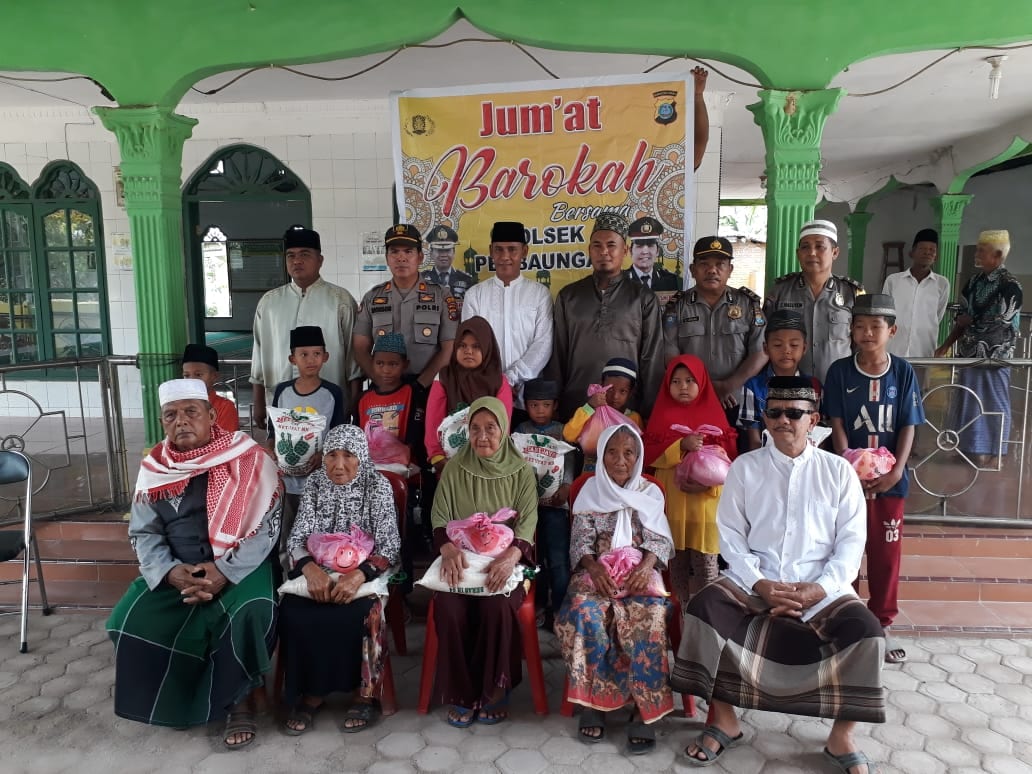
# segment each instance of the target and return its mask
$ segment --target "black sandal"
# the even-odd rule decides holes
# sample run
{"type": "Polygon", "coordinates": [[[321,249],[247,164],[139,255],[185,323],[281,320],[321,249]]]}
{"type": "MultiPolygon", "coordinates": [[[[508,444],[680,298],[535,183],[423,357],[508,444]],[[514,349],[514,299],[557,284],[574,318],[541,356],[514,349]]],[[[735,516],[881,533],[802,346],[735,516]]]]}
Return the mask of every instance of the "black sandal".
{"type": "Polygon", "coordinates": [[[601,711],[590,708],[582,708],[578,728],[580,740],[586,744],[597,744],[604,740],[605,732],[605,716],[601,711]],[[584,732],[595,729],[598,729],[600,733],[596,736],[584,732]]]}
{"type": "Polygon", "coordinates": [[[294,706],[289,715],[284,726],[284,731],[287,735],[296,736],[300,736],[311,730],[314,726],[314,721],[315,717],[322,708],[324,704],[314,705],[308,703],[303,700],[299,700],[294,706]],[[301,724],[301,728],[292,728],[290,723],[301,724]]]}
{"type": "Polygon", "coordinates": [[[646,724],[642,720],[634,721],[635,716],[641,717],[635,709],[631,714],[627,730],[628,744],[628,753],[632,755],[639,755],[646,754],[654,750],[656,746],[656,735],[654,727],[646,724]]]}
{"type": "Polygon", "coordinates": [[[257,721],[255,712],[250,709],[229,711],[227,718],[223,736],[224,747],[230,750],[238,750],[246,747],[253,743],[257,735],[257,721]],[[248,738],[240,742],[231,742],[230,738],[238,734],[251,734],[248,738]]]}
{"type": "Polygon", "coordinates": [[[356,733],[364,730],[375,724],[380,718],[382,713],[378,701],[356,701],[346,712],[340,730],[345,733],[356,733]],[[359,722],[350,726],[346,725],[349,720],[359,722]]]}

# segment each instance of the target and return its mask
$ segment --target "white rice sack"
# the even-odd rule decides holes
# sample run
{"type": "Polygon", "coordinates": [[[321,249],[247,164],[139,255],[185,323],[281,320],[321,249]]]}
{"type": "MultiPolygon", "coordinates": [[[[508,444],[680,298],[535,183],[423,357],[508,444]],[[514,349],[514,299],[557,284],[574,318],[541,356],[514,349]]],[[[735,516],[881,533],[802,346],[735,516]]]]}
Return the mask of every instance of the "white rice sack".
{"type": "MultiPolygon", "coordinates": [[[[372,596],[387,596],[389,592],[388,585],[390,570],[371,581],[362,584],[356,592],[353,599],[372,596]]],[[[278,588],[279,595],[291,594],[305,598],[311,599],[308,589],[307,579],[302,575],[296,578],[287,580],[278,588]]],[[[339,573],[331,572],[329,574],[334,583],[341,577],[339,573]]]]}
{"type": "Polygon", "coordinates": [[[499,591],[491,592],[487,590],[487,568],[494,559],[490,557],[463,550],[468,566],[463,572],[459,586],[448,586],[441,577],[442,557],[438,556],[428,569],[423,577],[414,584],[433,590],[475,596],[489,596],[497,594],[509,595],[524,579],[524,570],[520,563],[516,564],[511,575],[499,591]]]}
{"type": "Polygon", "coordinates": [[[558,491],[564,477],[565,461],[565,454],[573,450],[573,446],[546,435],[515,433],[510,436],[523,457],[533,468],[537,478],[539,499],[551,497],[558,491]]]}
{"type": "Polygon", "coordinates": [[[468,442],[468,422],[469,408],[465,407],[447,416],[438,427],[438,438],[447,459],[453,458],[468,442]]]}
{"type": "Polygon", "coordinates": [[[307,476],[315,467],[315,455],[321,451],[323,438],[327,424],[327,418],[323,415],[290,409],[268,407],[267,411],[273,428],[276,457],[279,468],[287,476],[307,476]]]}

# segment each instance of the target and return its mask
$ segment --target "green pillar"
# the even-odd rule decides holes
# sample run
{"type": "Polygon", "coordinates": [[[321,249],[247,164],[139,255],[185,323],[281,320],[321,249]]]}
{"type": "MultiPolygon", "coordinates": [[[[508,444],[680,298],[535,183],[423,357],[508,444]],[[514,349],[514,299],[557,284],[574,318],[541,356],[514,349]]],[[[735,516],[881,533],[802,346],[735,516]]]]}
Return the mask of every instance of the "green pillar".
{"type": "Polygon", "coordinates": [[[172,358],[180,353],[187,342],[184,251],[183,247],[181,186],[182,148],[197,120],[176,114],[167,107],[99,108],[94,109],[105,127],[116,135],[120,148],[126,210],[130,224],[137,309],[140,369],[147,444],[162,439],[156,386],[177,374],[172,358]]]}
{"type": "Polygon", "coordinates": [[[790,92],[778,90],[760,90],[760,102],[748,106],[763,134],[766,151],[767,202],[768,212],[766,269],[766,283],[768,288],[775,278],[798,268],[795,253],[799,229],[804,222],[813,216],[821,164],[820,143],[825,121],[835,110],[844,92],[841,88],[806,92],[790,92]]]}
{"type": "MultiPolygon", "coordinates": [[[[963,212],[968,203],[973,199],[973,195],[947,193],[928,199],[938,221],[937,226],[939,232],[938,271],[950,281],[952,299],[956,299],[959,295],[960,288],[957,287],[959,255],[959,238],[963,212]]],[[[947,314],[940,326],[940,341],[948,334],[952,324],[951,316],[947,314]]]]}
{"type": "MultiPolygon", "coordinates": [[[[863,282],[864,259],[867,229],[873,214],[868,212],[858,211],[849,214],[845,219],[847,227],[848,251],[848,275],[859,282],[863,282]]],[[[880,288],[876,289],[867,289],[873,292],[880,292],[880,288]]]]}

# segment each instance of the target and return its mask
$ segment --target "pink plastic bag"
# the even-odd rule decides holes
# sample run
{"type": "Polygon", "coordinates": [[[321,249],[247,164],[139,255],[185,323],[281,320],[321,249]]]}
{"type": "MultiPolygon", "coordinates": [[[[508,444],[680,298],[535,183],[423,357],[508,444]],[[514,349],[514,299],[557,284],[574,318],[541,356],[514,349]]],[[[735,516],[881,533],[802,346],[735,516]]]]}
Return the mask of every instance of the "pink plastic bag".
{"type": "Polygon", "coordinates": [[[861,481],[870,481],[890,472],[896,462],[895,456],[885,447],[879,447],[875,449],[866,448],[856,449],[847,449],[843,452],[843,456],[855,469],[861,481]]]}
{"type": "MultiPolygon", "coordinates": [[[[675,470],[675,481],[679,487],[687,483],[694,483],[708,487],[719,486],[725,483],[731,461],[723,447],[707,443],[699,451],[686,453],[675,470]]],[[[705,423],[694,430],[684,425],[674,424],[670,429],[684,435],[701,434],[715,437],[723,435],[722,429],[705,423]]]]}
{"type": "Polygon", "coordinates": [[[492,515],[485,513],[475,513],[465,519],[449,521],[446,526],[446,532],[449,539],[458,547],[475,553],[492,557],[497,557],[511,545],[514,538],[513,530],[503,523],[517,515],[516,511],[510,508],[503,508],[492,515]]]}
{"type": "Polygon", "coordinates": [[[365,429],[365,434],[369,445],[370,457],[374,466],[391,465],[399,465],[407,467],[410,463],[411,453],[409,447],[400,440],[392,433],[384,428],[378,420],[370,420],[365,429]]]}
{"type": "MultiPolygon", "coordinates": [[[[597,445],[599,437],[606,428],[624,423],[640,434],[640,429],[625,415],[615,410],[607,404],[603,405],[595,409],[593,414],[585,424],[578,439],[578,444],[586,455],[597,457],[597,445]]],[[[586,391],[589,398],[597,394],[607,392],[612,385],[591,384],[586,391]]]]}
{"type": "Polygon", "coordinates": [[[355,524],[348,533],[313,533],[307,540],[307,549],[315,561],[323,567],[339,573],[347,573],[355,569],[368,558],[374,546],[374,540],[355,524]]]}
{"type": "MultiPolygon", "coordinates": [[[[625,546],[603,553],[598,560],[606,569],[619,591],[613,597],[618,599],[630,596],[624,587],[632,571],[642,562],[642,554],[640,550],[630,546],[625,546]]],[[[643,596],[664,597],[669,595],[664,586],[660,575],[658,571],[652,569],[647,589],[636,596],[643,596]]]]}

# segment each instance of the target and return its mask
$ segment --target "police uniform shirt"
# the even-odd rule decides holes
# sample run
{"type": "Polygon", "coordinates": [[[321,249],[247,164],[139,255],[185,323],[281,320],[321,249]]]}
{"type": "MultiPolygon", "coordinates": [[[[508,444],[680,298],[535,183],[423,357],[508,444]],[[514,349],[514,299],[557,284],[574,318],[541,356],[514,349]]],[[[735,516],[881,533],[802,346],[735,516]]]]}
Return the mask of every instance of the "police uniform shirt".
{"type": "Polygon", "coordinates": [[[693,354],[703,361],[711,380],[723,380],[731,376],[749,355],[763,351],[764,332],[766,323],[760,297],[747,288],[726,288],[718,302],[712,307],[693,289],[677,294],[667,303],[663,316],[665,356],[667,360],[682,354],[693,354]]]}
{"type": "Polygon", "coordinates": [[[355,326],[356,334],[374,339],[389,332],[397,332],[404,335],[409,363],[409,374],[419,375],[439,350],[441,342],[454,340],[459,318],[457,302],[448,290],[421,280],[404,294],[391,280],[372,288],[363,298],[355,326]]]}
{"type": "Polygon", "coordinates": [[[851,310],[856,297],[864,293],[863,285],[850,278],[834,275],[829,278],[816,298],[812,295],[802,272],[794,272],[777,279],[764,304],[764,311],[768,317],[778,309],[789,309],[802,314],[807,333],[807,350],[798,366],[801,372],[811,374],[823,383],[830,365],[838,359],[851,354],[851,338],[850,334],[851,310]]]}
{"type": "Polygon", "coordinates": [[[456,297],[460,297],[464,295],[467,290],[476,283],[476,279],[470,275],[454,268],[449,269],[443,276],[435,267],[423,273],[422,277],[424,281],[444,287],[449,288],[456,297]]]}
{"type": "MultiPolygon", "coordinates": [[[[681,288],[681,280],[678,275],[659,267],[654,267],[648,284],[649,289],[656,291],[675,291],[681,288]]],[[[633,266],[625,270],[625,275],[630,279],[644,286],[645,284],[640,273],[633,266]]]]}

